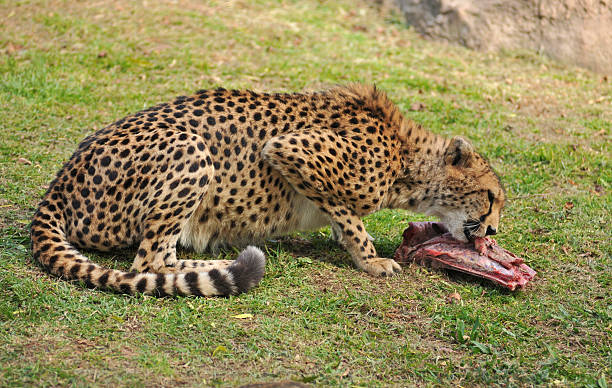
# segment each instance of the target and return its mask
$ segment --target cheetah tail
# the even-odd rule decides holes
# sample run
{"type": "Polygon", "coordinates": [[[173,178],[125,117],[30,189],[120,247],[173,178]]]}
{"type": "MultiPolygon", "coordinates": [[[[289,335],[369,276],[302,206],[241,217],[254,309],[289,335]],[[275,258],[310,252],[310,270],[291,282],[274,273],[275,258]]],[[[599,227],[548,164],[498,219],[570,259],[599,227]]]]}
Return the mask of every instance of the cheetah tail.
{"type": "Polygon", "coordinates": [[[142,293],[161,297],[174,295],[221,296],[233,295],[248,291],[262,279],[265,267],[265,256],[261,250],[251,246],[247,247],[229,267],[222,269],[213,269],[206,272],[193,272],[169,274],[127,272],[104,268],[92,262],[71,245],[66,239],[62,217],[54,217],[44,200],[31,223],[31,236],[33,257],[50,273],[67,280],[80,281],[90,288],[102,288],[128,294],[142,293]]]}

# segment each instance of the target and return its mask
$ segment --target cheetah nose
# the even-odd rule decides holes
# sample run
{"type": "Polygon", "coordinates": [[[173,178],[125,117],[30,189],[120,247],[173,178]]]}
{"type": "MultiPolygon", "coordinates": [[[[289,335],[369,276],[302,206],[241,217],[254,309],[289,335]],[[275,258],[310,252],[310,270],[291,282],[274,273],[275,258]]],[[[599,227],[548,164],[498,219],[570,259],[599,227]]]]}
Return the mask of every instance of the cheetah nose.
{"type": "Polygon", "coordinates": [[[486,235],[495,235],[496,233],[496,229],[490,226],[488,226],[486,232],[485,236],[486,235]]]}

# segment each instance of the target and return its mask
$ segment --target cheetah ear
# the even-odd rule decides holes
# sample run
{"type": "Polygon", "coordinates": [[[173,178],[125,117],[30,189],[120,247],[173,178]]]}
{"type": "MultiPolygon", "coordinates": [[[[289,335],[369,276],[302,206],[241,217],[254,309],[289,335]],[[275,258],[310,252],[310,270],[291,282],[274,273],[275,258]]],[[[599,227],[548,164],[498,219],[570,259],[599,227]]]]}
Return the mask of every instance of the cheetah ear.
{"type": "Polygon", "coordinates": [[[471,165],[473,158],[474,150],[472,146],[468,141],[461,137],[456,137],[452,138],[446,150],[444,158],[446,165],[451,165],[457,167],[468,167],[471,165]]]}

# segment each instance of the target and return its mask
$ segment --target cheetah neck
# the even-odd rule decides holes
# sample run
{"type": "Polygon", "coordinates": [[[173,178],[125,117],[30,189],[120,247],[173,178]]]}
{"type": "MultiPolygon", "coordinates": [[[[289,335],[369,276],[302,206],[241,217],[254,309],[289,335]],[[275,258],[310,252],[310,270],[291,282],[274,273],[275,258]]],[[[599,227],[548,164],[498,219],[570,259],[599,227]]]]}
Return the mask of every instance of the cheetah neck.
{"type": "Polygon", "coordinates": [[[398,179],[388,192],[382,206],[389,208],[396,208],[409,209],[417,212],[426,213],[433,203],[433,195],[439,188],[443,174],[443,157],[450,140],[427,130],[410,120],[404,119],[400,135],[402,142],[402,173],[398,175],[398,179]]]}
{"type": "Polygon", "coordinates": [[[408,181],[416,185],[417,189],[421,181],[426,187],[429,182],[437,181],[439,176],[444,165],[443,158],[450,140],[444,137],[430,131],[410,120],[405,119],[402,123],[402,128],[400,137],[403,143],[402,147],[403,155],[403,178],[408,181]]]}

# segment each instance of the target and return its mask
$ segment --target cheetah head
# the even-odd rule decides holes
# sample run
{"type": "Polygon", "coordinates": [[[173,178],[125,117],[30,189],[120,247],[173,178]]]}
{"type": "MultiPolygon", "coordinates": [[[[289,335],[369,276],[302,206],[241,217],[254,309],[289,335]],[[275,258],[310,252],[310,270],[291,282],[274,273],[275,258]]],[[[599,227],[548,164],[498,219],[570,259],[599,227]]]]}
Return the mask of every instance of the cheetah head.
{"type": "Polygon", "coordinates": [[[445,151],[438,177],[438,192],[431,203],[432,205],[426,213],[438,216],[446,225],[454,238],[463,241],[472,240],[476,237],[482,237],[496,234],[505,200],[505,193],[498,177],[484,158],[475,152],[471,144],[461,137],[454,137],[445,151]]]}
{"type": "MultiPolygon", "coordinates": [[[[475,152],[471,144],[461,137],[454,137],[446,148],[440,151],[434,159],[422,161],[416,168],[419,172],[417,177],[406,172],[407,177],[402,177],[395,182],[390,191],[390,207],[398,207],[438,217],[447,227],[455,239],[465,241],[497,233],[501,213],[505,199],[505,194],[499,179],[484,158],[475,152]]],[[[408,164],[409,170],[415,171],[414,161],[408,164]]]]}

